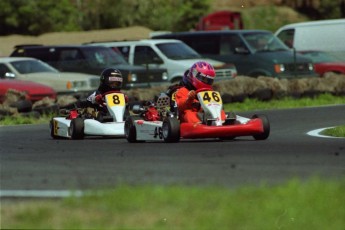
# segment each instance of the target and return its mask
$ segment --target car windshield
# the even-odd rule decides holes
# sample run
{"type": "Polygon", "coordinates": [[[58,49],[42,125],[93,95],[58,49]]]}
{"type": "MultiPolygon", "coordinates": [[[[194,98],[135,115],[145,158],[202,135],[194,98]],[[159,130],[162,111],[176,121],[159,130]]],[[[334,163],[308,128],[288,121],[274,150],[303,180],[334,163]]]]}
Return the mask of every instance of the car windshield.
{"type": "Polygon", "coordinates": [[[171,43],[157,44],[158,49],[163,53],[169,58],[174,60],[178,60],[191,59],[201,58],[201,55],[184,43],[176,42],[175,43],[171,43]]]}
{"type": "Polygon", "coordinates": [[[289,49],[282,41],[272,34],[271,33],[259,32],[253,32],[251,33],[247,33],[243,35],[244,38],[250,48],[251,49],[255,52],[261,52],[282,51],[289,50],[289,49]]]}
{"type": "Polygon", "coordinates": [[[37,73],[44,72],[52,72],[56,73],[59,72],[59,71],[47,64],[41,61],[35,60],[20,60],[18,61],[12,61],[11,64],[16,70],[17,71],[21,74],[37,73]]]}
{"type": "Polygon", "coordinates": [[[87,59],[91,65],[96,66],[102,66],[106,67],[115,65],[124,64],[128,65],[128,63],[124,58],[123,56],[115,52],[110,48],[106,47],[91,47],[87,49],[85,49],[84,53],[87,59]]]}
{"type": "Polygon", "coordinates": [[[330,54],[326,52],[316,51],[304,51],[306,52],[301,52],[303,55],[309,58],[315,63],[335,62],[342,62],[341,60],[330,54]]]}

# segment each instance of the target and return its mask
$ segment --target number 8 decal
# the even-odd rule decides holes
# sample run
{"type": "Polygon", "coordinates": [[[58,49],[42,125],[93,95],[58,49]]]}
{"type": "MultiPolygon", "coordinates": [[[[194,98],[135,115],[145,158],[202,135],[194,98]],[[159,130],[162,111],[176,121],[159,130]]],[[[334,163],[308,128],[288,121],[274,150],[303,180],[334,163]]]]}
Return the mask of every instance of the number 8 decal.
{"type": "Polygon", "coordinates": [[[106,95],[106,101],[109,107],[110,106],[124,106],[125,104],[125,99],[124,94],[120,93],[113,93],[106,95]]]}
{"type": "Polygon", "coordinates": [[[113,97],[113,103],[116,104],[120,104],[120,100],[118,95],[114,94],[113,97]]]}

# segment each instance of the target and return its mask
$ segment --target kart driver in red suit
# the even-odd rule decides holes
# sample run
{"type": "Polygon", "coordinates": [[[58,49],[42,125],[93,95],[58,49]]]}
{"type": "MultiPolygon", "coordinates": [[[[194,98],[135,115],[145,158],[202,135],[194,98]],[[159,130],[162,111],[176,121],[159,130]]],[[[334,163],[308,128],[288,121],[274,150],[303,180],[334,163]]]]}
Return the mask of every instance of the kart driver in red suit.
{"type": "MultiPolygon", "coordinates": [[[[200,61],[193,64],[191,68],[184,74],[183,80],[183,87],[179,88],[176,93],[176,101],[178,109],[181,122],[196,123],[200,123],[201,121],[197,115],[200,109],[198,105],[198,101],[196,98],[196,91],[199,89],[206,89],[213,90],[212,85],[216,74],[214,69],[212,65],[204,61],[200,61]]],[[[224,111],[222,109],[221,119],[224,121],[226,116],[224,111]]]]}

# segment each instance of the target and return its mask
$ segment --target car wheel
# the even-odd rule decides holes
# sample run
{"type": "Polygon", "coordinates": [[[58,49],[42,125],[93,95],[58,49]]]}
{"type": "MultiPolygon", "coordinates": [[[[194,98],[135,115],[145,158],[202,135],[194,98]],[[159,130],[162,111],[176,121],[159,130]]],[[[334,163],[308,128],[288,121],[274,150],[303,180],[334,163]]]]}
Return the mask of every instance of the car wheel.
{"type": "Polygon", "coordinates": [[[256,115],[253,115],[252,119],[257,118],[261,119],[263,125],[263,129],[264,129],[263,133],[254,135],[253,136],[255,140],[263,140],[267,139],[270,133],[270,124],[268,119],[266,115],[260,115],[254,114],[256,115]]]}
{"type": "Polygon", "coordinates": [[[170,142],[168,143],[177,142],[180,140],[180,122],[174,117],[168,117],[163,121],[162,130],[163,138],[165,142],[170,142]]]}
{"type": "Polygon", "coordinates": [[[132,143],[137,142],[136,132],[135,121],[137,117],[128,116],[125,121],[125,127],[124,125],[125,131],[125,135],[128,142],[132,143]]]}
{"type": "Polygon", "coordinates": [[[71,138],[76,140],[77,139],[83,139],[84,137],[84,119],[80,118],[76,118],[72,120],[70,124],[70,134],[71,138]]]}

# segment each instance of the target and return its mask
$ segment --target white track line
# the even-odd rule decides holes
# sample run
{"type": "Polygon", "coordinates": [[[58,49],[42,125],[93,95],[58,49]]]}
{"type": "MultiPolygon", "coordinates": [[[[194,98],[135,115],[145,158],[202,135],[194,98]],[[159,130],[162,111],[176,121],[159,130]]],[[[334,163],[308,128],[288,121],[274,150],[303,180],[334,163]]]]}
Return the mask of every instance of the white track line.
{"type": "Polygon", "coordinates": [[[314,130],[312,130],[308,132],[307,131],[307,135],[318,137],[325,138],[344,138],[342,137],[338,137],[323,135],[320,134],[323,130],[331,128],[335,128],[333,127],[325,127],[327,128],[322,128],[314,130]]]}
{"type": "Polygon", "coordinates": [[[29,198],[55,198],[74,197],[79,197],[83,195],[83,191],[78,191],[58,190],[0,190],[0,196],[1,198],[5,197],[18,198],[22,197],[29,198]]]}

